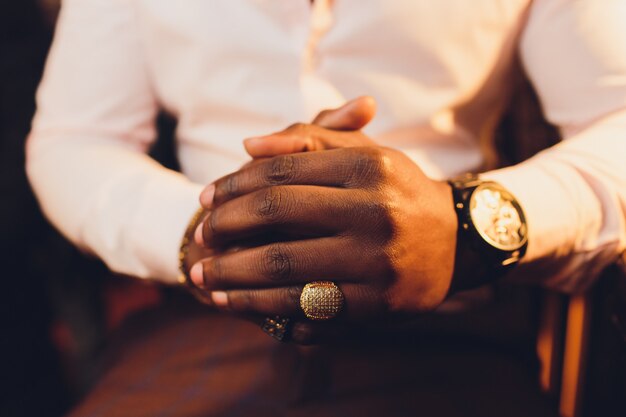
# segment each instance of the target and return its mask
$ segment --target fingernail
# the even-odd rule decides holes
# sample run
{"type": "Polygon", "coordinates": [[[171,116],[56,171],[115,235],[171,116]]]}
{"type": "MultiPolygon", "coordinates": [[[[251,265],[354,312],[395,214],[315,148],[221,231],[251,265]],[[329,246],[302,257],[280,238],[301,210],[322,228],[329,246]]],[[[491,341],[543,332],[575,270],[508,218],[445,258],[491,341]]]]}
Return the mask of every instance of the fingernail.
{"type": "Polygon", "coordinates": [[[197,245],[202,246],[204,245],[203,232],[203,222],[202,222],[197,225],[197,226],[194,232],[194,240],[197,245]]]}
{"type": "Polygon", "coordinates": [[[212,207],[215,191],[215,186],[214,184],[210,184],[201,192],[200,197],[200,203],[203,207],[208,208],[212,207]]]}
{"type": "Polygon", "coordinates": [[[204,286],[203,273],[203,267],[201,262],[196,262],[198,263],[194,264],[190,270],[189,274],[192,281],[195,285],[199,287],[203,287],[204,286]]]}
{"type": "Polygon", "coordinates": [[[228,296],[226,292],[220,291],[215,291],[210,294],[212,295],[211,296],[212,300],[216,306],[221,307],[227,307],[228,305],[228,296]]]}
{"type": "Polygon", "coordinates": [[[244,140],[244,144],[247,145],[255,145],[261,142],[263,142],[262,141],[264,137],[252,137],[244,140]]]}

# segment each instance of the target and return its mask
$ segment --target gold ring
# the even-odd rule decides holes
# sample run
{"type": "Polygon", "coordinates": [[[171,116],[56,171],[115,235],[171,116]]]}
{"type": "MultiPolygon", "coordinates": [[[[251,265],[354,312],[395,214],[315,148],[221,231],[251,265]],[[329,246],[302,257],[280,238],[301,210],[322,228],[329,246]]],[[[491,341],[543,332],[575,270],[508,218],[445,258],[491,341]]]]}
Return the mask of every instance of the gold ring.
{"type": "Polygon", "coordinates": [[[288,337],[288,333],[290,329],[290,319],[285,317],[277,316],[265,318],[262,325],[262,330],[267,334],[275,339],[279,341],[285,341],[288,337]]]}
{"type": "Polygon", "coordinates": [[[306,284],[302,291],[300,299],[300,305],[306,317],[312,320],[327,320],[333,318],[339,314],[343,306],[344,300],[343,294],[335,283],[328,281],[317,281],[306,284]]]}

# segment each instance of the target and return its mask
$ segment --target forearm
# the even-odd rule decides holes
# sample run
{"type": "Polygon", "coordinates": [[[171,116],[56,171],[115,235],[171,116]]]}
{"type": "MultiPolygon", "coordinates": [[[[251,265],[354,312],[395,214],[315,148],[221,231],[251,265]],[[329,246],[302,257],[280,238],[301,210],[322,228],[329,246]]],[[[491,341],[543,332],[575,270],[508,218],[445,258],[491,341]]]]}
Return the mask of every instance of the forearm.
{"type": "Polygon", "coordinates": [[[202,186],[191,183],[182,175],[164,168],[139,151],[123,145],[111,138],[90,139],[74,138],[67,136],[50,136],[43,132],[34,131],[29,140],[27,169],[30,181],[45,213],[60,231],[73,242],[103,259],[113,271],[144,278],[153,278],[167,282],[177,282],[177,255],[181,238],[189,219],[198,206],[198,195],[202,186]]]}

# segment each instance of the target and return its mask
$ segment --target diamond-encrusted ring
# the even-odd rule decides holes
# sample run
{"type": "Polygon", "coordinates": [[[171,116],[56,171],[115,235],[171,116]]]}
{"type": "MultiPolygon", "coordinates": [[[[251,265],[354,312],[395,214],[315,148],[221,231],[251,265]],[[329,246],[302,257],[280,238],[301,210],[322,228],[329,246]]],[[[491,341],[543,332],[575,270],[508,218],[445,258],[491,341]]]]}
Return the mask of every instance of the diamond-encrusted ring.
{"type": "Polygon", "coordinates": [[[344,300],[343,294],[339,288],[335,283],[328,281],[317,281],[306,284],[302,291],[300,299],[300,305],[307,318],[314,320],[327,320],[333,318],[339,314],[343,306],[344,300]]]}

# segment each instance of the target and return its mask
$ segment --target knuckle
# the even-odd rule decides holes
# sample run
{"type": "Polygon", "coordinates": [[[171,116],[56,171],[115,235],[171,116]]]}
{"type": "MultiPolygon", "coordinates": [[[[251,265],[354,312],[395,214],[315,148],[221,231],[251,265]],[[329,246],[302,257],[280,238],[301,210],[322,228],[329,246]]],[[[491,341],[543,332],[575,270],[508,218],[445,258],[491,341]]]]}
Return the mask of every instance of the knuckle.
{"type": "Polygon", "coordinates": [[[360,199],[352,205],[352,217],[353,219],[351,236],[355,234],[360,237],[370,244],[374,244],[379,245],[388,243],[395,237],[398,231],[396,217],[398,214],[393,202],[387,200],[383,194],[377,191],[367,190],[364,195],[365,197],[360,199]]]}
{"type": "MultiPolygon", "coordinates": [[[[395,230],[394,211],[392,204],[383,200],[374,198],[370,201],[366,202],[363,210],[368,211],[368,216],[374,221],[371,223],[384,231],[391,233],[395,230]]],[[[387,237],[387,232],[383,235],[387,237]]]]}
{"type": "Polygon", "coordinates": [[[328,117],[331,113],[332,115],[333,111],[329,109],[324,109],[326,110],[323,110],[319,113],[318,114],[317,119],[322,119],[328,117]]]}
{"type": "Polygon", "coordinates": [[[210,212],[206,219],[204,223],[203,230],[203,237],[205,242],[209,243],[214,241],[218,238],[219,234],[219,227],[218,210],[213,210],[215,211],[210,212]]]}
{"type": "Polygon", "coordinates": [[[364,159],[370,162],[370,164],[376,165],[380,163],[385,156],[385,149],[381,147],[375,146],[370,147],[365,147],[361,148],[361,154],[363,155],[364,159]]]}
{"type": "Polygon", "coordinates": [[[215,201],[222,201],[231,199],[239,195],[239,187],[238,174],[232,174],[223,178],[216,183],[215,198],[214,196],[215,201]]]}
{"type": "Polygon", "coordinates": [[[205,286],[210,289],[219,287],[220,282],[223,280],[223,266],[222,262],[220,258],[213,258],[208,262],[204,262],[203,269],[205,286]]]}
{"type": "Polygon", "coordinates": [[[363,255],[364,262],[359,266],[359,270],[364,278],[362,282],[372,284],[376,289],[379,284],[386,285],[394,281],[398,278],[397,269],[397,262],[393,259],[394,254],[389,250],[390,244],[383,242],[381,243],[378,239],[374,241],[369,241],[365,239],[361,239],[361,243],[358,249],[363,255]]]}
{"type": "Polygon", "coordinates": [[[388,245],[381,248],[379,258],[379,264],[380,272],[379,279],[382,284],[389,285],[399,279],[403,269],[399,257],[399,250],[392,245],[388,245]]]}
{"type": "Polygon", "coordinates": [[[252,310],[254,304],[257,297],[256,291],[235,291],[231,293],[229,299],[229,306],[233,311],[242,312],[247,312],[252,310]]]}
{"type": "Polygon", "coordinates": [[[281,184],[289,182],[294,179],[296,159],[291,155],[285,155],[272,158],[268,166],[268,169],[266,174],[267,180],[270,184],[281,184]]]}
{"type": "Polygon", "coordinates": [[[301,122],[296,122],[287,127],[286,131],[293,133],[297,133],[302,132],[308,130],[309,125],[301,122]]]}
{"type": "Polygon", "coordinates": [[[257,196],[256,207],[257,214],[268,223],[275,223],[280,221],[283,217],[285,213],[285,207],[287,199],[287,192],[284,188],[276,187],[270,187],[261,191],[257,196]]]}
{"type": "Polygon", "coordinates": [[[381,247],[380,254],[380,261],[381,265],[386,273],[382,276],[388,276],[394,279],[398,278],[401,272],[402,268],[400,262],[400,250],[392,245],[386,245],[381,247]]]}
{"type": "Polygon", "coordinates": [[[351,176],[349,181],[356,184],[366,184],[368,185],[379,182],[383,177],[384,157],[382,149],[377,147],[366,147],[360,149],[356,154],[353,160],[351,176]]]}
{"type": "Polygon", "coordinates": [[[394,175],[394,162],[398,157],[405,158],[407,157],[397,150],[390,148],[382,147],[378,148],[380,152],[378,160],[379,167],[383,177],[387,178],[394,175]]]}
{"type": "Polygon", "coordinates": [[[264,256],[265,261],[264,264],[264,270],[268,278],[274,281],[284,281],[289,280],[292,276],[294,264],[294,260],[292,254],[282,245],[275,244],[268,247],[264,256]]]}
{"type": "Polygon", "coordinates": [[[293,305],[300,305],[300,300],[303,288],[303,287],[296,286],[292,286],[292,287],[287,288],[287,293],[288,302],[293,305]]]}

